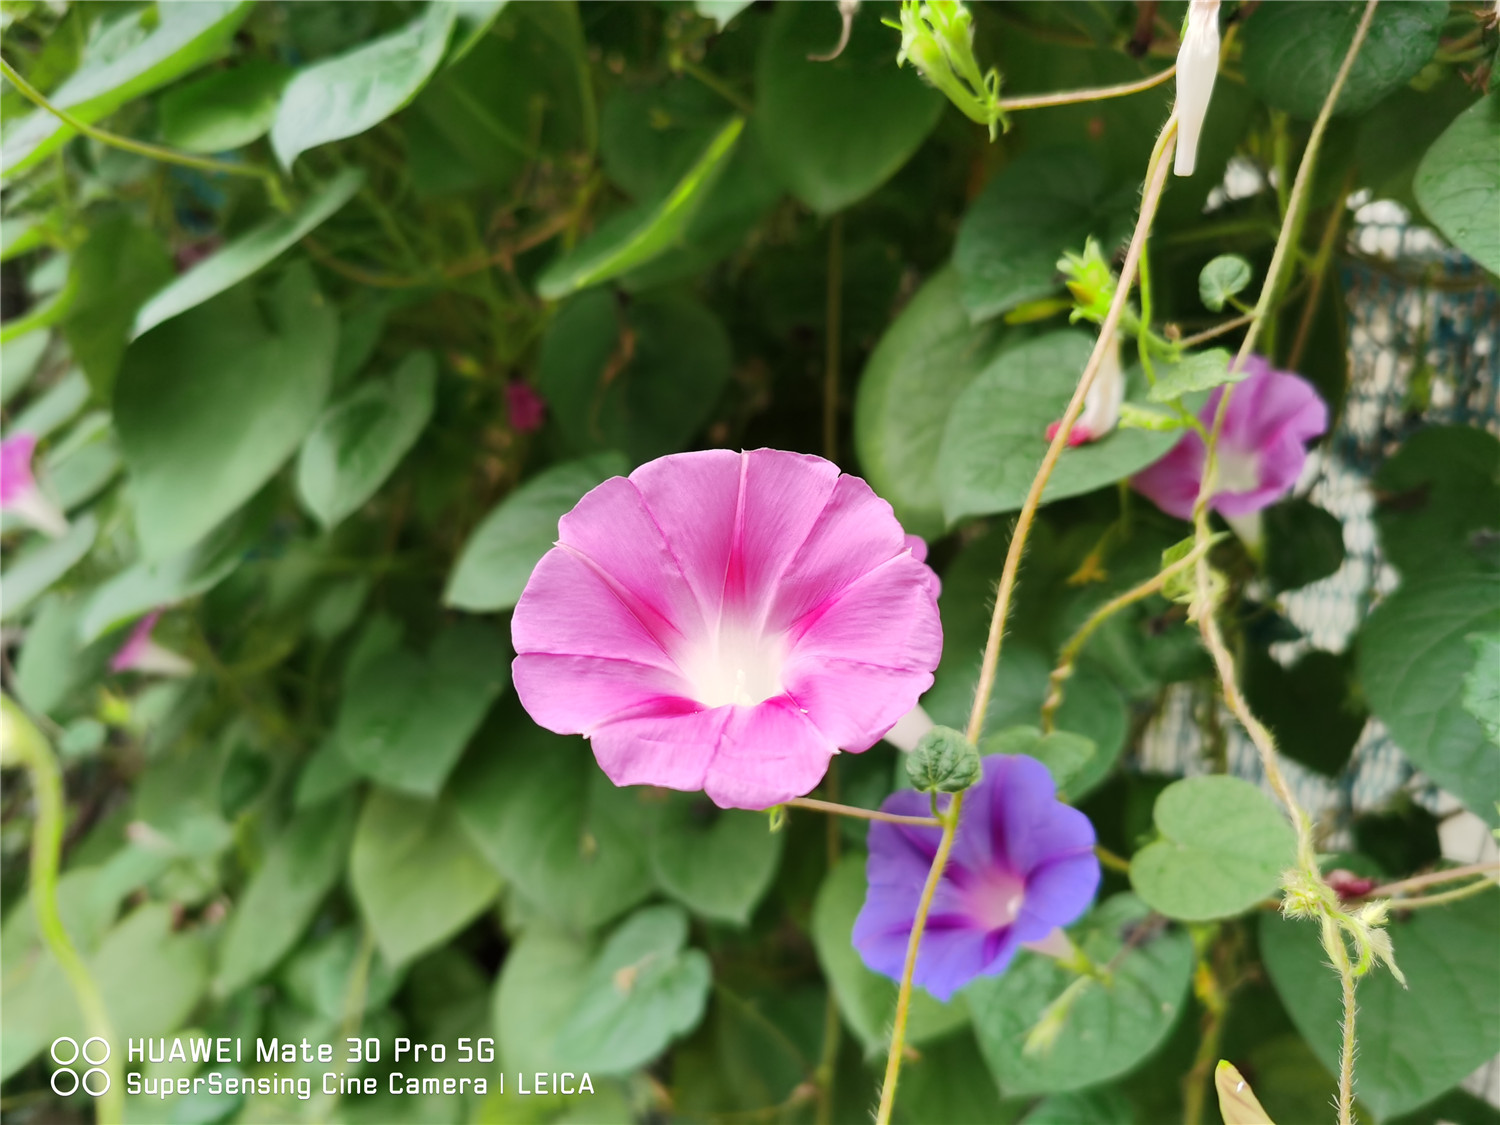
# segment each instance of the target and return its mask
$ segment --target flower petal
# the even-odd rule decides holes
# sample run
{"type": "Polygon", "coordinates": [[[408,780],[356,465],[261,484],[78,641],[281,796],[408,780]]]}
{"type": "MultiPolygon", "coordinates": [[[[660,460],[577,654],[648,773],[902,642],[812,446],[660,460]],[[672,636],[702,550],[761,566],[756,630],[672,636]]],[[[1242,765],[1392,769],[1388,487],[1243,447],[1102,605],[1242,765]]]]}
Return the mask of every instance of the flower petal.
{"type": "Polygon", "coordinates": [[[629,476],[682,569],[683,576],[705,613],[717,614],[721,606],[740,493],[742,455],[729,450],[712,450],[679,454],[654,460],[635,469],[629,476]]]}
{"type": "Polygon", "coordinates": [[[519,655],[512,664],[512,680],[520,701],[536,723],[556,733],[589,735],[610,721],[642,713],[657,713],[660,709],[681,710],[684,683],[676,672],[626,659],[551,653],[527,653],[519,655]]]}
{"type": "MultiPolygon", "coordinates": [[[[1092,902],[1101,880],[1101,871],[1098,859],[1091,849],[1042,863],[1027,876],[1022,919],[1036,919],[1045,932],[1072,923],[1084,913],[1092,902]]],[[[1033,940],[1029,935],[1025,940],[1033,940]]]]}
{"type": "Polygon", "coordinates": [[[986,772],[997,758],[1003,770],[996,778],[996,798],[993,803],[991,822],[998,859],[1001,852],[1012,870],[1027,876],[1038,866],[1063,855],[1092,851],[1095,841],[1094,829],[1084,813],[1056,802],[1054,785],[1045,765],[1025,755],[1005,755],[986,758],[986,772]]]}

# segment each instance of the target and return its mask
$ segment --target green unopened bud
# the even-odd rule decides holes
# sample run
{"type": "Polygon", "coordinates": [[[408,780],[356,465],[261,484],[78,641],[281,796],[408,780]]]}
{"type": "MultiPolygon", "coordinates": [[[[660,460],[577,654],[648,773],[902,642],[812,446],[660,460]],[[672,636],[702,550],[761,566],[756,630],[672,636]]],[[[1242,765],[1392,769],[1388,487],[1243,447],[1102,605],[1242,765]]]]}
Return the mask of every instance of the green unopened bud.
{"type": "Polygon", "coordinates": [[[907,766],[908,775],[916,789],[926,792],[958,793],[968,788],[979,780],[982,768],[978,750],[958,730],[938,726],[926,733],[908,757],[907,766]]]}

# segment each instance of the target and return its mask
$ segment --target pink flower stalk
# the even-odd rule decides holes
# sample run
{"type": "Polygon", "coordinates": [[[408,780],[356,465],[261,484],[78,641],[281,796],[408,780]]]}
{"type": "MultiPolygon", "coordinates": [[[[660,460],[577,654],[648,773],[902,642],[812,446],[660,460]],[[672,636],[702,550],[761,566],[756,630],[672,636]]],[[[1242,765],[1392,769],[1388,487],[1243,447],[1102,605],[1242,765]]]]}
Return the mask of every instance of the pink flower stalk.
{"type": "Polygon", "coordinates": [[[110,660],[110,670],[117,673],[130,671],[177,677],[191,675],[194,669],[193,664],[182,656],[157,644],[152,638],[152,633],[161,615],[162,610],[155,610],[142,617],[132,629],[126,641],[110,660]]]}
{"type": "MultiPolygon", "coordinates": [[[[1068,435],[1067,443],[1071,447],[1099,440],[1113,430],[1118,423],[1125,394],[1125,374],[1122,362],[1119,333],[1115,333],[1105,351],[1100,368],[1085,397],[1084,408],[1068,435]]],[[[1047,442],[1051,442],[1061,426],[1061,420],[1049,424],[1046,433],[1047,442]]]]}
{"type": "Polygon", "coordinates": [[[37,439],[35,435],[23,432],[0,442],[0,509],[13,511],[28,523],[50,537],[57,538],[66,533],[69,526],[64,514],[40,489],[32,469],[32,461],[37,439]]]}
{"type": "MultiPolygon", "coordinates": [[[[1305,443],[1325,433],[1329,411],[1312,385],[1298,375],[1273,370],[1265,357],[1249,356],[1244,365],[1251,373],[1234,388],[1218,443],[1217,489],[1209,505],[1231,522],[1243,520],[1281,499],[1296,483],[1306,461],[1305,443]]],[[[1206,452],[1204,440],[1196,431],[1189,431],[1167,454],[1131,479],[1132,485],[1165,512],[1181,519],[1190,519],[1197,498],[1206,452]]],[[[1211,426],[1225,387],[1215,388],[1199,416],[1206,427],[1211,426]]]]}
{"type": "Polygon", "coordinates": [[[863,482],[818,457],[761,448],[747,453],[714,450],[665,456],[592,489],[559,524],[559,541],[537,565],[512,616],[513,681],[525,710],[544,728],[588,737],[600,766],[616,785],[648,784],[681,790],[703,790],[720,807],[765,808],[811,791],[839,750],[862,752],[883,737],[931,685],[942,647],[934,577],[913,554],[890,507],[863,482]]]}
{"type": "Polygon", "coordinates": [[[1178,133],[1174,172],[1179,177],[1191,176],[1195,171],[1197,148],[1209,105],[1219,65],[1220,39],[1218,23],[1220,0],[1191,0],[1186,27],[1179,50],[1176,73],[1177,96],[1174,111],[1178,120],[1178,133]]]}
{"type": "Polygon", "coordinates": [[[518,378],[507,384],[505,392],[508,418],[513,429],[520,433],[531,433],[541,428],[545,419],[546,405],[544,400],[530,384],[518,378]]]}

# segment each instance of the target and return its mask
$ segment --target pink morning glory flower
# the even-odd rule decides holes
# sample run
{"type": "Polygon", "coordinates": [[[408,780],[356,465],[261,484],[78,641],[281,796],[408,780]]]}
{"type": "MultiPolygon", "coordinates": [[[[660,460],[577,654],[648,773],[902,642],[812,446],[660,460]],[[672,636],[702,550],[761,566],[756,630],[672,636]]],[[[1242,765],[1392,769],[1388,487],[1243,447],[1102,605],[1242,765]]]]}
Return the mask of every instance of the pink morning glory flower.
{"type": "Polygon", "coordinates": [[[588,736],[601,768],[616,785],[648,784],[681,790],[703,790],[720,807],[765,808],[811,791],[823,777],[833,753],[867,750],[903,717],[932,683],[942,644],[934,575],[911,551],[891,508],[863,482],[816,456],[764,449],[744,453],[716,450],[668,455],[596,487],[559,524],[559,540],[536,567],[512,616],[513,684],[535,722],[558,733],[588,736]]]}
{"type": "MultiPolygon", "coordinates": [[[[1208,503],[1231,523],[1249,517],[1282,498],[1295,486],[1306,461],[1305,443],[1325,433],[1328,422],[1327,408],[1311,384],[1298,375],[1273,370],[1265,358],[1251,355],[1244,364],[1251,373],[1234,388],[1218,443],[1217,491],[1208,503]]],[[[1132,478],[1132,485],[1170,515],[1190,520],[1198,492],[1207,447],[1199,433],[1190,430],[1166,455],[1132,478]]],[[[1225,387],[1215,388],[1199,417],[1206,427],[1211,425],[1225,387]]]]}
{"type": "MultiPolygon", "coordinates": [[[[1126,378],[1121,358],[1120,334],[1115,333],[1104,353],[1099,370],[1085,397],[1084,406],[1078,420],[1069,432],[1067,443],[1071,447],[1099,440],[1112,431],[1118,423],[1125,395],[1126,378]]],[[[1046,440],[1051,443],[1061,425],[1061,420],[1050,424],[1046,431],[1046,440]]]]}
{"type": "Polygon", "coordinates": [[[117,673],[130,671],[171,676],[190,676],[194,669],[193,664],[179,654],[165,648],[152,639],[152,633],[163,611],[155,610],[142,617],[132,629],[126,641],[110,660],[110,670],[117,673]]]}
{"type": "Polygon", "coordinates": [[[531,433],[541,428],[545,418],[546,405],[539,393],[526,381],[518,379],[508,383],[505,390],[507,412],[511,427],[520,433],[531,433]]]}
{"type": "Polygon", "coordinates": [[[1181,177],[1193,175],[1202,127],[1207,113],[1219,65],[1220,42],[1219,25],[1220,0],[1191,0],[1186,27],[1177,57],[1176,74],[1177,95],[1174,111],[1178,120],[1178,141],[1174,164],[1174,174],[1181,177]]]}
{"type": "Polygon", "coordinates": [[[14,512],[33,527],[54,538],[64,535],[69,525],[63,513],[40,489],[32,470],[32,461],[37,439],[34,435],[22,432],[0,442],[0,508],[14,512]]]}
{"type": "MultiPolygon", "coordinates": [[[[1047,942],[1056,930],[1078,919],[1089,908],[1101,878],[1093,828],[1085,814],[1056,800],[1052,779],[1043,763],[1023,755],[994,755],[983,758],[983,778],[966,793],[950,858],[937,888],[916,964],[913,981],[944,1002],[976,977],[1002,974],[1023,943],[1047,942]]],[[[895,980],[901,977],[916,909],[941,835],[939,828],[876,821],[870,825],[866,899],[853,927],[853,944],[868,967],[895,980]]],[[[929,815],[929,797],[910,789],[888,796],[881,809],[899,815],[929,815]]]]}

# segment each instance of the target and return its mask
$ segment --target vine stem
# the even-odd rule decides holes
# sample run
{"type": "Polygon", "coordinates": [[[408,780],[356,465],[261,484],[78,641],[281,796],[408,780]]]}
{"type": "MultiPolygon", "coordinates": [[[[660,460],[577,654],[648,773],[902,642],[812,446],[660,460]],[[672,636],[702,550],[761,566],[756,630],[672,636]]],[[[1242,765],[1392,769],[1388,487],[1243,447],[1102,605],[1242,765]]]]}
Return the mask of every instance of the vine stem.
{"type": "Polygon", "coordinates": [[[211,173],[256,178],[262,180],[274,206],[285,212],[289,207],[279,176],[271,169],[201,157],[164,146],[134,140],[99,128],[87,123],[55,104],[23,78],[10,63],[0,57],[0,72],[26,98],[76,131],[108,146],[152,159],[211,173]]]}
{"type": "MultiPolygon", "coordinates": [[[[1068,434],[1082,412],[1084,402],[1125,311],[1129,294],[1170,168],[1170,157],[1175,144],[1177,125],[1175,115],[1169,118],[1156,140],[1148,166],[1139,217],[1122,267],[1120,280],[1094,346],[1060,424],[1045,453],[1024,502],[1006,556],[966,734],[969,742],[977,744],[982,734],[999,659],[1005,624],[1026,542],[1048,480],[1065,447],[1068,434]]],[[[916,962],[931,904],[953,845],[964,797],[960,791],[942,815],[942,833],[914,918],[899,989],[876,1125],[889,1125],[899,1079],[916,962]]]]}
{"type": "Polygon", "coordinates": [[[882,811],[850,806],[812,798],[794,798],[784,803],[789,806],[859,819],[928,827],[938,827],[942,822],[932,817],[914,816],[886,813],[882,811]]]}
{"type": "Polygon", "coordinates": [[[1109,86],[999,99],[999,107],[1002,112],[1043,108],[1121,97],[1145,91],[1166,82],[1174,76],[1176,68],[1174,64],[1161,71],[1138,81],[1109,86]]]}
{"type": "Polygon", "coordinates": [[[1492,878],[1487,877],[1478,879],[1459,888],[1439,893],[1412,898],[1392,900],[1389,905],[1392,910],[1409,910],[1441,905],[1464,899],[1491,889],[1497,885],[1492,878]]]}
{"type": "Polygon", "coordinates": [[[1500,863],[1489,861],[1450,868],[1408,878],[1376,887],[1365,897],[1369,899],[1388,898],[1400,892],[1419,889],[1428,886],[1458,880],[1474,875],[1500,876],[1500,863]]]}
{"type": "MultiPolygon", "coordinates": [[[[65,813],[61,772],[49,743],[18,705],[7,695],[0,697],[0,756],[8,766],[14,761],[25,766],[31,774],[36,807],[30,862],[30,896],[39,932],[66,977],[91,1036],[101,1038],[113,1048],[113,1028],[100,991],[62,923],[57,901],[57,888],[65,813]]],[[[103,1123],[123,1120],[123,1085],[120,1053],[112,1049],[103,1067],[109,1080],[107,1091],[96,1100],[96,1120],[103,1123]]]]}
{"type": "MultiPolygon", "coordinates": [[[[1214,612],[1211,568],[1205,553],[1199,556],[1195,568],[1200,633],[1214,661],[1226,703],[1254,743],[1269,784],[1287,810],[1298,836],[1298,867],[1320,883],[1311,823],[1300,807],[1282,771],[1273,735],[1254,715],[1239,688],[1235,664],[1214,612]]],[[[1348,49],[1313,126],[1289,195],[1276,245],[1253,314],[1233,366],[1238,367],[1250,355],[1276,299],[1285,266],[1296,243],[1320,147],[1335,105],[1372,23],[1379,0],[1368,0],[1348,49]]],[[[1346,956],[1335,959],[1345,998],[1338,1109],[1339,1125],[1353,1125],[1353,1067],[1355,1047],[1354,969],[1346,956]]],[[[1211,537],[1208,514],[1217,468],[1217,445],[1235,387],[1229,383],[1221,395],[1206,446],[1204,467],[1194,508],[1195,537],[1199,548],[1211,537]]],[[[1324,907],[1324,926],[1336,925],[1324,907]]]]}

